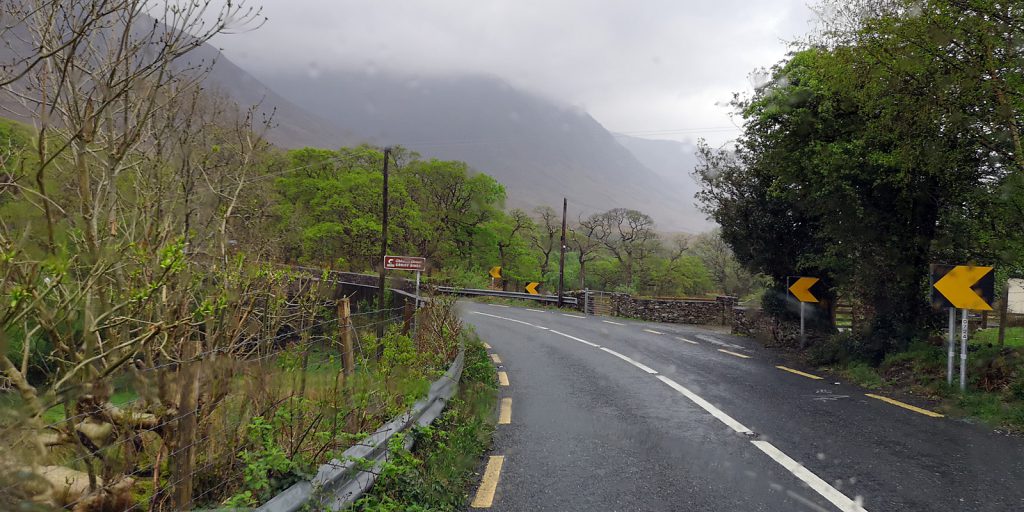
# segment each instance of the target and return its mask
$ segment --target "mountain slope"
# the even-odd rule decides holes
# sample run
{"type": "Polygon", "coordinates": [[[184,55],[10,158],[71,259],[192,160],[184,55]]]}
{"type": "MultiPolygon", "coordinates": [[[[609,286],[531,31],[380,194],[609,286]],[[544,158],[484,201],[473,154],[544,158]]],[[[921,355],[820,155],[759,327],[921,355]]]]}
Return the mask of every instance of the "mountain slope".
{"type": "Polygon", "coordinates": [[[510,206],[560,205],[563,196],[568,197],[573,217],[617,207],[634,208],[653,215],[660,229],[695,231],[702,228],[702,221],[685,210],[693,195],[647,168],[609,132],[586,113],[516,90],[497,78],[481,76],[429,76],[411,77],[381,73],[331,72],[316,77],[285,75],[263,77],[274,90],[304,108],[328,117],[346,132],[358,134],[363,140],[380,145],[402,145],[429,156],[466,161],[478,170],[490,174],[507,186],[510,206]]]}
{"type": "Polygon", "coordinates": [[[700,223],[696,224],[702,230],[712,229],[715,224],[704,219],[704,215],[697,209],[695,195],[701,188],[692,175],[697,164],[696,146],[689,143],[667,140],[654,140],[634,137],[618,134],[616,139],[644,165],[665,180],[672,189],[678,191],[680,196],[684,197],[689,201],[678,205],[688,218],[700,219],[700,223]]]}
{"type": "MultiPolygon", "coordinates": [[[[221,92],[237,103],[243,110],[256,105],[257,119],[271,118],[272,126],[267,135],[269,140],[277,145],[285,147],[315,146],[338,147],[353,140],[335,126],[312,114],[303,110],[271,90],[250,74],[223,56],[219,50],[210,44],[204,44],[175,62],[176,69],[205,68],[214,63],[203,85],[221,92]]],[[[26,25],[15,25],[8,30],[0,47],[0,65],[9,66],[23,58],[35,54],[31,36],[26,25]]],[[[38,114],[20,102],[13,95],[0,91],[0,115],[31,123],[38,114]]],[[[152,30],[152,18],[145,17],[139,24],[140,35],[152,30]]],[[[26,77],[8,87],[13,90],[24,91],[30,84],[26,77]]],[[[98,33],[93,44],[103,46],[106,34],[98,33]]]]}

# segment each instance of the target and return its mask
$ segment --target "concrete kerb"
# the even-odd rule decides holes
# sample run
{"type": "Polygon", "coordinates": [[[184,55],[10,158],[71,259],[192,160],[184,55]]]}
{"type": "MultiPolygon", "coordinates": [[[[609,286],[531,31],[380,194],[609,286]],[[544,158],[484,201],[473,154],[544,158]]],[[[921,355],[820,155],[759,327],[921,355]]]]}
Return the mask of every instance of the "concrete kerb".
{"type": "MultiPolygon", "coordinates": [[[[343,453],[341,460],[332,460],[322,465],[313,480],[296,483],[257,509],[257,512],[296,512],[302,510],[308,505],[317,510],[341,510],[353,504],[372,486],[376,479],[376,471],[390,454],[388,446],[395,434],[408,430],[412,425],[425,426],[431,424],[443,411],[447,403],[456,392],[464,365],[464,347],[460,346],[458,354],[444,375],[432,383],[428,396],[415,403],[410,410],[381,427],[360,444],[351,447],[343,453]],[[368,463],[372,468],[368,470],[364,469],[368,463]]],[[[405,438],[405,449],[411,448],[412,438],[405,438]]]]}

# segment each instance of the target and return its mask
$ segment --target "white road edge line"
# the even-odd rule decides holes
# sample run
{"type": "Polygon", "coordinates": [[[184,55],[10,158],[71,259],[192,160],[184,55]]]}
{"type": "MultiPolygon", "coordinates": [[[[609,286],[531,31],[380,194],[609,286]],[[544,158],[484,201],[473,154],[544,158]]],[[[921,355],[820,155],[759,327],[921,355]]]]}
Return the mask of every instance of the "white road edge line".
{"type": "Polygon", "coordinates": [[[578,318],[582,319],[586,318],[585,316],[577,315],[562,313],[562,315],[567,317],[578,318]]]}
{"type": "Polygon", "coordinates": [[[590,342],[570,335],[551,329],[550,332],[566,337],[585,344],[594,347],[600,348],[600,345],[595,344],[590,342]]]}
{"type": "Polygon", "coordinates": [[[682,341],[692,344],[697,345],[699,345],[699,343],[695,341],[682,337],[676,336],[676,339],[682,341]]]}
{"type": "Polygon", "coordinates": [[[750,442],[822,496],[844,512],[867,512],[859,502],[851,499],[833,487],[802,465],[791,458],[767,441],[754,440],[750,442]]]}
{"type": "Polygon", "coordinates": [[[497,304],[489,304],[490,306],[497,307],[505,308],[509,308],[512,306],[497,304]]]}
{"type": "Polygon", "coordinates": [[[528,308],[524,308],[528,311],[541,313],[545,313],[547,311],[534,309],[528,308]]]}
{"type": "Polygon", "coordinates": [[[600,349],[617,357],[648,373],[653,375],[657,375],[659,373],[657,371],[622,354],[612,350],[605,347],[600,347],[600,349]]]}
{"type": "Polygon", "coordinates": [[[602,322],[615,325],[621,326],[625,326],[626,324],[613,321],[606,320],[602,320],[602,322]]]}
{"type": "Polygon", "coordinates": [[[733,418],[691,391],[673,380],[659,374],[657,378],[677,391],[705,410],[713,416],[738,433],[752,436],[753,432],[733,418]]]}
{"type": "Polygon", "coordinates": [[[646,328],[642,331],[658,335],[662,335],[664,333],[646,328]]]}

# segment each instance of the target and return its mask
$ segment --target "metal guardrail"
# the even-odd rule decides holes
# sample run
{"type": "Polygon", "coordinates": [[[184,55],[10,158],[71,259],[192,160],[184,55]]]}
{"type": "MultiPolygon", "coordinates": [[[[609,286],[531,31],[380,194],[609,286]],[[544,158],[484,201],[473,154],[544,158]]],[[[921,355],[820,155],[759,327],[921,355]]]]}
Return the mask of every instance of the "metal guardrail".
{"type": "MultiPolygon", "coordinates": [[[[460,347],[459,353],[445,374],[432,384],[427,397],[415,403],[410,410],[384,425],[363,441],[345,451],[340,460],[333,460],[321,466],[313,480],[296,483],[257,509],[256,512],[297,512],[303,510],[341,510],[349,508],[373,485],[380,467],[389,455],[389,443],[396,434],[407,430],[414,426],[425,426],[431,424],[441,413],[457,389],[464,365],[464,347],[460,347]]],[[[404,440],[405,449],[411,449],[413,437],[408,435],[404,440]]]]}
{"type": "MultiPolygon", "coordinates": [[[[479,289],[470,289],[439,286],[434,289],[440,293],[444,293],[468,296],[487,296],[505,298],[532,300],[543,302],[557,303],[558,299],[557,295],[537,295],[521,292],[511,292],[495,290],[479,289]]],[[[568,296],[563,296],[563,304],[577,305],[578,301],[576,297],[568,296]]]]}

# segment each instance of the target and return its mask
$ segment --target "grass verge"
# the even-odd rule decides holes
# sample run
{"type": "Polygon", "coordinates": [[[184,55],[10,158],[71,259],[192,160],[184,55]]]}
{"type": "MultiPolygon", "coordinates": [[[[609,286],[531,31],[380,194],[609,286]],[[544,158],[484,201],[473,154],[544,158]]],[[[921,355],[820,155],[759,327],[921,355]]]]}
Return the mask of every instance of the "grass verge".
{"type": "Polygon", "coordinates": [[[971,341],[968,365],[968,392],[960,392],[958,388],[958,365],[954,369],[954,383],[952,387],[946,383],[947,357],[945,346],[937,343],[915,342],[906,351],[890,354],[876,367],[855,359],[837,361],[830,367],[850,382],[869,389],[898,394],[909,394],[937,401],[937,409],[952,417],[975,419],[993,427],[1024,434],[1024,347],[1011,346],[1008,334],[1006,347],[1001,348],[991,345],[986,337],[991,334],[980,330],[971,341]]]}
{"type": "Polygon", "coordinates": [[[401,450],[399,442],[394,445],[393,457],[382,469],[377,481],[369,493],[356,504],[355,509],[367,512],[387,512],[400,511],[417,512],[452,511],[461,509],[467,498],[469,485],[473,480],[473,472],[480,458],[489,447],[494,430],[494,412],[497,390],[496,371],[482,343],[475,333],[469,332],[466,336],[465,366],[457,395],[449,403],[443,415],[430,426],[414,430],[415,442],[411,451],[401,450]]]}

